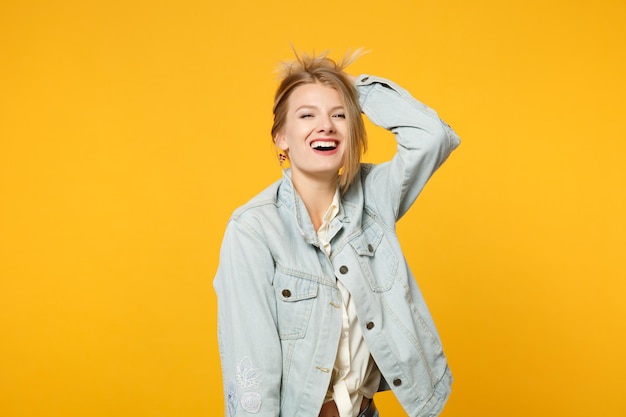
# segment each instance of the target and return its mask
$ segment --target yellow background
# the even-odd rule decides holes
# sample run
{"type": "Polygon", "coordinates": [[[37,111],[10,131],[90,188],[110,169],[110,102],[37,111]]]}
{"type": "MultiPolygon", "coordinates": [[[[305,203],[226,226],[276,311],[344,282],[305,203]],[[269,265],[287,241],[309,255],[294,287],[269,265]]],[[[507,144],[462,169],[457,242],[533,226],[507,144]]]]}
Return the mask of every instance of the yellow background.
{"type": "MultiPolygon", "coordinates": [[[[398,227],[407,255],[431,307],[455,376],[454,390],[443,417],[625,416],[626,332],[626,185],[624,116],[626,91],[626,3],[622,0],[575,1],[514,0],[510,1],[360,0],[303,2],[279,1],[2,0],[0,12],[0,417],[195,417],[220,415],[223,411],[212,282],[225,223],[231,211],[281,175],[269,139],[275,64],[292,56],[290,45],[307,52],[331,49],[338,58],[345,50],[363,47],[371,51],[350,68],[355,73],[371,73],[392,78],[435,109],[457,130],[463,142],[398,227]]],[[[369,125],[371,148],[365,159],[379,163],[393,154],[393,137],[369,125]]],[[[391,394],[377,396],[383,417],[404,415],[391,394]]]]}

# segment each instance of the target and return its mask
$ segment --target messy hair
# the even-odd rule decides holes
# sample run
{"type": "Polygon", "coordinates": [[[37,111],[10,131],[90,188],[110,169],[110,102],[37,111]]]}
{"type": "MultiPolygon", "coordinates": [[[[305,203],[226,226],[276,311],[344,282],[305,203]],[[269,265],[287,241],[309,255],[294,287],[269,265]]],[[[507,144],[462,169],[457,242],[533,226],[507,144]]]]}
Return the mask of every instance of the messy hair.
{"type": "Polygon", "coordinates": [[[362,154],[367,150],[367,138],[356,87],[350,76],[344,70],[363,53],[359,50],[353,53],[346,54],[342,60],[337,62],[329,58],[326,52],[311,56],[295,52],[295,60],[282,63],[279,68],[279,74],[281,81],[275,95],[273,110],[274,120],[271,132],[273,140],[285,125],[288,108],[288,100],[290,96],[297,87],[308,84],[320,83],[334,89],[338,92],[344,103],[348,128],[347,146],[344,152],[343,165],[340,171],[339,186],[341,193],[345,193],[352,183],[359,171],[362,154]]]}

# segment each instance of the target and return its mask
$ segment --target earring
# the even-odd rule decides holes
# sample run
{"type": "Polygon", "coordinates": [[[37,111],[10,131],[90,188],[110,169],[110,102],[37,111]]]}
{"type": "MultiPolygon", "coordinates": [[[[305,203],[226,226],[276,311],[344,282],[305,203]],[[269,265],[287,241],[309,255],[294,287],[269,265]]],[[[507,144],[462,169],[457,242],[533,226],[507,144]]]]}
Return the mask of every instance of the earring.
{"type": "Polygon", "coordinates": [[[282,167],[284,163],[287,159],[287,155],[283,153],[279,153],[278,158],[280,166],[282,167]]]}

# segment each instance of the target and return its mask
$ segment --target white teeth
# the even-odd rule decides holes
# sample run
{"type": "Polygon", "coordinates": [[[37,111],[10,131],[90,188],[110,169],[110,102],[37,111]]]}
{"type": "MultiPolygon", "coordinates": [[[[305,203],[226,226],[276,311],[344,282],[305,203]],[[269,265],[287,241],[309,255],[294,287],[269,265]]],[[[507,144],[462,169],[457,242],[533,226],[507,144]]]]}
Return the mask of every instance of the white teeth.
{"type": "Polygon", "coordinates": [[[336,142],[332,141],[315,141],[311,146],[315,149],[324,148],[328,148],[332,149],[336,148],[337,145],[336,142]]]}

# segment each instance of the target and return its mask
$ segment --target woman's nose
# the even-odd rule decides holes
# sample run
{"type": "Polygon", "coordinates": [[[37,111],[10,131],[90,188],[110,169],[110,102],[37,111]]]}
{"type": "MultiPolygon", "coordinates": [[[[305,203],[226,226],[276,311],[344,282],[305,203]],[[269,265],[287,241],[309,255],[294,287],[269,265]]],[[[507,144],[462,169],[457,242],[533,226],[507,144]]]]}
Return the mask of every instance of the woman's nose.
{"type": "Polygon", "coordinates": [[[330,117],[322,117],[321,119],[320,117],[320,122],[317,131],[320,132],[331,133],[335,131],[334,122],[332,118],[330,117]]]}

